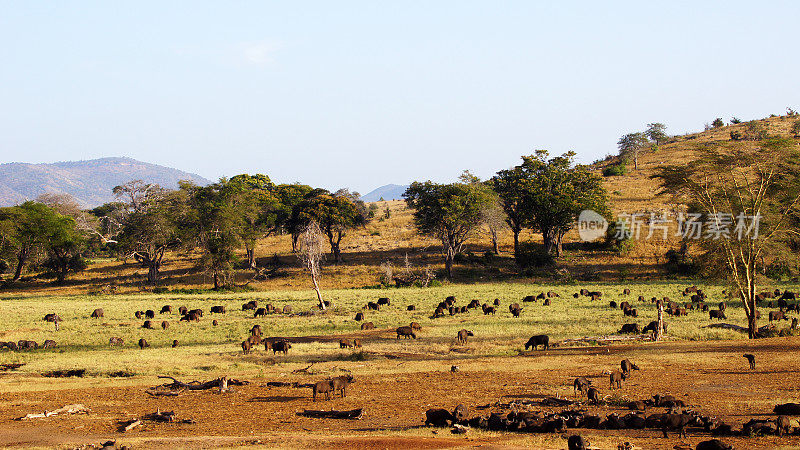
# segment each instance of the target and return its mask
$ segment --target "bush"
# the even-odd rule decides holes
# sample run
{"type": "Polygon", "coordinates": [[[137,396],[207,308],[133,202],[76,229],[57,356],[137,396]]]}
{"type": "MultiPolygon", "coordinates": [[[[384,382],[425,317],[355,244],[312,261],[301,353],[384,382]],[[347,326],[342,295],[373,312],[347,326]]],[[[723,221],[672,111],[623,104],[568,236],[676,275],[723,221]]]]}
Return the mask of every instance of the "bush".
{"type": "Polygon", "coordinates": [[[796,137],[800,137],[800,120],[798,120],[793,123],[791,127],[791,131],[795,138],[796,137]]]}
{"type": "Polygon", "coordinates": [[[719,128],[724,126],[724,121],[720,118],[716,118],[711,124],[713,128],[719,128]]]}
{"type": "Polygon", "coordinates": [[[615,164],[617,165],[612,165],[605,168],[602,173],[604,177],[615,176],[624,176],[627,172],[627,166],[623,164],[615,164]]]}
{"type": "Polygon", "coordinates": [[[628,254],[635,246],[634,240],[630,237],[625,237],[621,238],[617,236],[618,222],[614,221],[610,221],[606,233],[605,240],[603,246],[605,249],[616,253],[621,256],[628,254]]]}
{"type": "Polygon", "coordinates": [[[687,276],[692,276],[699,273],[699,266],[693,261],[689,255],[680,252],[673,249],[666,252],[665,256],[666,260],[664,267],[668,274],[687,276]]]}
{"type": "Polygon", "coordinates": [[[518,254],[516,256],[516,261],[519,266],[525,268],[554,266],[554,261],[553,256],[546,252],[543,245],[529,242],[519,244],[518,254]]]}
{"type": "Polygon", "coordinates": [[[792,270],[788,263],[784,262],[776,262],[770,264],[766,266],[765,270],[765,274],[768,278],[779,281],[785,279],[791,278],[792,274],[792,270]]]}
{"type": "Polygon", "coordinates": [[[740,119],[736,117],[732,117],[730,121],[731,124],[740,124],[741,122],[741,120],[740,119]]]}

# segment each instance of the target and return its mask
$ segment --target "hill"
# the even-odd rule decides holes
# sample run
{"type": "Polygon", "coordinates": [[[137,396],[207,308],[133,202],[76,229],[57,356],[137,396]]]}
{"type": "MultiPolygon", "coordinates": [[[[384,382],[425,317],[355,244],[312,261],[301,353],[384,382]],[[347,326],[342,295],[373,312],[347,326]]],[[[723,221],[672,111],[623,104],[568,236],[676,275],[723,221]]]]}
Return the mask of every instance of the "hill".
{"type": "Polygon", "coordinates": [[[83,207],[90,208],[115,200],[112,191],[113,187],[135,179],[140,179],[148,183],[153,183],[169,188],[177,188],[179,180],[189,180],[201,185],[209,184],[210,181],[198,175],[159,165],[139,161],[125,157],[110,157],[92,160],[59,162],[46,164],[14,163],[0,164],[0,206],[10,206],[35,198],[44,193],[67,193],[74,197],[83,207]]]}
{"type": "Polygon", "coordinates": [[[374,202],[382,199],[387,201],[394,200],[403,200],[402,196],[409,186],[410,185],[405,185],[387,184],[376,189],[361,197],[364,202],[374,202]]]}

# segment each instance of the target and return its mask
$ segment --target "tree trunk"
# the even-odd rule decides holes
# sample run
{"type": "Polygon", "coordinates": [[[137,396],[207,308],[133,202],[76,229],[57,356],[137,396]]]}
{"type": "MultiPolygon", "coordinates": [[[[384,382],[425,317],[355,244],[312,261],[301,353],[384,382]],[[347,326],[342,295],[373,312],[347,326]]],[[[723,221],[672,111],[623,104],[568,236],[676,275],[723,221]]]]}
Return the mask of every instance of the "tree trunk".
{"type": "Polygon", "coordinates": [[[500,254],[499,250],[497,233],[497,229],[494,227],[490,227],[490,231],[492,243],[492,250],[495,255],[499,255],[500,254]]]}
{"type": "Polygon", "coordinates": [[[291,233],[292,251],[293,253],[297,252],[297,246],[300,235],[299,233],[291,233]]]}
{"type": "Polygon", "coordinates": [[[21,276],[22,271],[27,258],[21,251],[17,256],[18,263],[15,269],[14,275],[12,279],[13,281],[17,281],[21,276]]]}
{"type": "Polygon", "coordinates": [[[663,302],[660,300],[658,300],[658,318],[657,327],[655,331],[655,340],[660,341],[663,337],[664,332],[663,323],[663,302]]]}
{"type": "Polygon", "coordinates": [[[321,310],[326,310],[326,307],[322,297],[321,294],[316,275],[312,270],[311,274],[312,282],[314,286],[314,289],[317,295],[318,300],[318,304],[321,310]]]}
{"type": "Polygon", "coordinates": [[[248,263],[248,268],[253,269],[257,269],[257,264],[255,256],[255,248],[246,248],[246,255],[248,263]]]}
{"type": "Polygon", "coordinates": [[[148,283],[154,284],[158,282],[159,278],[159,274],[160,262],[158,261],[148,261],[148,283]]]}
{"type": "Polygon", "coordinates": [[[451,246],[447,248],[445,263],[445,267],[447,274],[448,279],[452,280],[453,276],[453,270],[454,250],[451,246]]]}
{"type": "Polygon", "coordinates": [[[218,290],[220,286],[219,283],[219,275],[217,271],[214,271],[213,275],[214,289],[214,290],[218,290]]]}
{"type": "Polygon", "coordinates": [[[514,254],[515,258],[519,258],[519,236],[521,229],[517,227],[513,227],[515,228],[512,228],[514,241],[514,254]]]}
{"type": "Polygon", "coordinates": [[[563,252],[563,237],[564,233],[560,232],[557,232],[555,236],[556,240],[556,257],[561,257],[563,252]]]}
{"type": "Polygon", "coordinates": [[[550,230],[546,230],[542,232],[543,242],[546,254],[551,254],[553,250],[553,242],[552,233],[550,230]]]}

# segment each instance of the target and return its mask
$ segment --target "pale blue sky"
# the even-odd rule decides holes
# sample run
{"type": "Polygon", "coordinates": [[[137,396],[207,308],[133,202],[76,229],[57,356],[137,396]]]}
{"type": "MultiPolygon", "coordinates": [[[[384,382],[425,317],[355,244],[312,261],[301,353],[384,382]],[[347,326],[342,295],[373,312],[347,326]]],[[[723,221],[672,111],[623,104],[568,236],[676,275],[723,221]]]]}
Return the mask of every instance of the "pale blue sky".
{"type": "Polygon", "coordinates": [[[347,186],[364,193],[380,185],[421,180],[452,181],[465,168],[484,178],[519,162],[519,156],[541,147],[559,153],[573,149],[585,163],[616,151],[615,144],[621,134],[643,129],[648,122],[663,121],[673,134],[699,130],[716,117],[749,119],[784,113],[787,106],[800,110],[800,61],[797,50],[800,2],[509,1],[290,1],[42,2],[0,1],[0,161],[48,162],[122,155],[195,172],[211,179],[243,173],[264,172],[278,182],[298,181],[334,189],[347,186]]]}

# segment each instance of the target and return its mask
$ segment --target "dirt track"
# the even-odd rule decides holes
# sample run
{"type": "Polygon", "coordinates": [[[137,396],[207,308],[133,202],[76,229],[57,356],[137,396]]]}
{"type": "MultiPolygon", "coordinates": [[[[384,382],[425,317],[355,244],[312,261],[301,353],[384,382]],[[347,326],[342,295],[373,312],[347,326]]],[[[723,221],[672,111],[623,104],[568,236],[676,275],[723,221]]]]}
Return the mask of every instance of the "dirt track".
{"type": "MultiPolygon", "coordinates": [[[[186,393],[178,397],[151,398],[142,391],[160,381],[145,378],[136,386],[72,388],[34,392],[5,392],[0,395],[0,446],[67,446],[113,439],[141,448],[265,446],[270,447],[294,447],[433,448],[484,445],[504,447],[566,448],[566,440],[561,435],[473,432],[461,437],[452,436],[447,429],[422,428],[425,409],[433,407],[451,408],[462,402],[470,408],[470,415],[486,415],[497,408],[477,408],[518,398],[535,399],[547,395],[572,396],[571,380],[576,376],[590,376],[606,398],[645,399],[656,393],[670,393],[737,427],[752,417],[771,417],[774,404],[800,399],[800,370],[797,366],[800,338],[775,338],[752,342],[726,341],[666,343],[624,346],[559,349],[514,357],[482,358],[427,361],[397,359],[314,365],[320,373],[302,376],[275,366],[265,367],[264,376],[250,378],[251,384],[222,395],[207,391],[186,393]],[[309,388],[266,387],[267,381],[312,382],[337,373],[350,369],[357,380],[344,399],[312,403],[309,388]],[[196,424],[151,424],[125,434],[118,432],[118,422],[158,410],[173,410],[182,418],[193,418],[196,424]],[[610,391],[603,370],[615,370],[623,356],[632,359],[641,367],[620,391],[610,391]],[[357,421],[310,419],[294,414],[304,409],[351,409],[364,407],[364,419],[357,421]],[[93,409],[90,414],[18,422],[12,418],[80,402],[93,409]],[[744,351],[757,354],[759,368],[752,373],[741,355],[744,351]],[[461,370],[453,374],[449,371],[450,364],[458,364],[461,370]]],[[[598,448],[616,448],[617,443],[629,441],[642,448],[671,448],[683,441],[693,446],[708,435],[698,430],[690,430],[688,439],[662,438],[658,430],[569,430],[587,436],[598,448]]],[[[723,438],[741,448],[800,447],[800,437],[723,438]]],[[[0,388],[13,380],[36,388],[38,379],[20,379],[9,373],[0,379],[0,388]]],[[[589,409],[604,416],[614,411],[627,412],[622,408],[600,406],[589,409]]],[[[64,381],[65,387],[76,381],[64,381]]]]}

